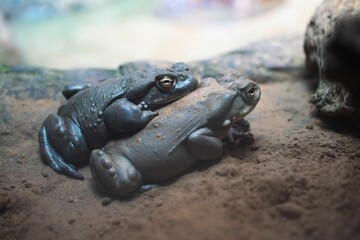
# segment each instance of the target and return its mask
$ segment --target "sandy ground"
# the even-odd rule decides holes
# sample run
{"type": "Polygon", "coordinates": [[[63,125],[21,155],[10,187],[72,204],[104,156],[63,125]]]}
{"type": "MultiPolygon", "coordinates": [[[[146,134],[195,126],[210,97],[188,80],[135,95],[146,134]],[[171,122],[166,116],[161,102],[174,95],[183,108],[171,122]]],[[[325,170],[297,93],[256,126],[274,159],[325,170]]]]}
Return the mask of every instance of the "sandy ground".
{"type": "MultiPolygon", "coordinates": [[[[256,142],[250,146],[228,151],[220,162],[205,165],[199,164],[186,174],[157,188],[128,200],[115,199],[106,205],[106,199],[95,188],[88,165],[79,170],[85,177],[85,181],[77,181],[57,174],[43,164],[39,157],[37,137],[38,130],[45,117],[50,113],[56,112],[59,102],[47,99],[18,100],[11,97],[5,98],[7,109],[13,117],[7,124],[0,123],[0,239],[198,239],[202,240],[223,239],[263,239],[271,240],[306,239],[327,240],[338,239],[351,240],[360,239],[360,133],[347,122],[340,119],[330,121],[319,117],[315,109],[308,101],[314,89],[307,79],[290,79],[284,82],[261,84],[262,98],[254,111],[248,117],[256,142]]],[[[63,68],[92,66],[115,67],[121,62],[142,59],[191,60],[204,58],[236,48],[253,40],[285,32],[302,32],[318,1],[288,0],[287,4],[293,6],[291,11],[281,8],[266,13],[259,22],[255,19],[226,26],[186,23],[166,23],[147,18],[133,21],[89,22],[76,24],[74,33],[57,30],[56,25],[26,27],[14,29],[14,35],[23,39],[19,44],[26,61],[31,64],[63,68]],[[67,42],[61,38],[64,34],[71,36],[67,42]],[[132,31],[145,25],[146,31],[132,31]],[[154,35],[162,37],[153,40],[154,35]]]]}
{"type": "Polygon", "coordinates": [[[273,239],[327,239],[360,239],[360,165],[359,134],[348,123],[338,120],[329,122],[319,119],[314,108],[308,101],[311,89],[308,81],[291,79],[284,82],[261,85],[263,95],[256,109],[248,116],[255,139],[254,145],[227,152],[220,162],[207,165],[199,164],[186,174],[157,188],[128,200],[113,200],[109,205],[103,206],[105,199],[95,188],[88,165],[79,170],[85,177],[84,181],[73,180],[55,173],[41,162],[38,151],[37,133],[43,119],[51,112],[55,112],[60,102],[52,100],[29,100],[23,101],[7,98],[14,120],[1,126],[0,137],[1,175],[0,179],[1,191],[0,239],[273,239]]]}

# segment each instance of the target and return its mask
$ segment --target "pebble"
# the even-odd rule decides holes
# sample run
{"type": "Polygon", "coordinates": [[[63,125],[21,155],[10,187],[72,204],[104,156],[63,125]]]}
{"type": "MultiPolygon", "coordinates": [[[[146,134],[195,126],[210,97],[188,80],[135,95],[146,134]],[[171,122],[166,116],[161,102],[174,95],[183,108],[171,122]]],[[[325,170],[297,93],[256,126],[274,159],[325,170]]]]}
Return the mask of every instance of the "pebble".
{"type": "Polygon", "coordinates": [[[10,203],[11,201],[10,195],[6,192],[4,191],[0,191],[0,211],[5,210],[10,203]]]}
{"type": "Polygon", "coordinates": [[[313,125],[308,125],[307,124],[306,129],[311,130],[313,129],[313,125]]]}
{"type": "Polygon", "coordinates": [[[335,158],[336,157],[334,153],[329,151],[325,151],[324,154],[330,158],[335,158]]]}
{"type": "Polygon", "coordinates": [[[157,207],[161,207],[163,204],[163,202],[162,201],[158,201],[156,204],[157,207]]]}
{"type": "Polygon", "coordinates": [[[303,209],[300,207],[294,204],[288,203],[284,203],[286,204],[280,205],[277,207],[277,211],[283,216],[289,219],[298,219],[302,217],[303,213],[303,209]]]}
{"type": "Polygon", "coordinates": [[[113,200],[109,197],[103,197],[101,202],[102,204],[102,206],[106,206],[110,204],[112,201],[113,200]]]}
{"type": "Polygon", "coordinates": [[[239,174],[238,173],[235,169],[228,167],[220,167],[219,169],[215,171],[215,174],[222,177],[228,177],[226,176],[235,177],[239,174]]]}
{"type": "Polygon", "coordinates": [[[77,220],[75,218],[72,218],[68,220],[69,225],[70,224],[72,224],[77,220]]]}
{"type": "Polygon", "coordinates": [[[0,131],[0,136],[4,136],[11,135],[11,131],[9,129],[5,128],[1,128],[0,131]]]}
{"type": "Polygon", "coordinates": [[[118,226],[120,225],[120,220],[116,219],[117,220],[113,220],[112,223],[113,225],[118,226]]]}
{"type": "Polygon", "coordinates": [[[42,170],[42,176],[45,178],[47,178],[50,174],[51,169],[48,167],[43,167],[42,170]]]}
{"type": "Polygon", "coordinates": [[[260,147],[258,146],[251,146],[250,149],[251,151],[255,151],[259,150],[260,147]]]}

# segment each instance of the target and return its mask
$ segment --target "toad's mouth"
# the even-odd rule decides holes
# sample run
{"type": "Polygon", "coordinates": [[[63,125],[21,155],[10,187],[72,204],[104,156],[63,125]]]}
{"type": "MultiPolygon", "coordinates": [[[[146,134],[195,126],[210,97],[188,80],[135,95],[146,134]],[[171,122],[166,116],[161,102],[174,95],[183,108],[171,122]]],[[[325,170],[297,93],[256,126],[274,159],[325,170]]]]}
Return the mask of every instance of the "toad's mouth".
{"type": "Polygon", "coordinates": [[[166,93],[162,92],[155,88],[151,89],[137,104],[142,110],[155,110],[164,106],[165,105],[177,100],[183,97],[196,89],[197,89],[198,83],[197,79],[194,78],[190,75],[188,75],[186,79],[178,82],[174,89],[166,93]]]}
{"type": "Polygon", "coordinates": [[[140,109],[143,110],[155,110],[162,107],[167,104],[168,104],[181,98],[193,91],[194,90],[191,89],[184,91],[175,96],[165,96],[157,98],[153,100],[146,100],[146,99],[137,104],[140,109]]]}

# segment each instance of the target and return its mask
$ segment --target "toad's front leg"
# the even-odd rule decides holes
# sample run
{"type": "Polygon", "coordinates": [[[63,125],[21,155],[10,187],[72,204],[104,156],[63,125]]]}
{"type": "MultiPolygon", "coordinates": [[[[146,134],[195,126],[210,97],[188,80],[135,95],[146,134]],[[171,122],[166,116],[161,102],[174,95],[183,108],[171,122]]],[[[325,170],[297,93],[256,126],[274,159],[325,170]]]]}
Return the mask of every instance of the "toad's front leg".
{"type": "Polygon", "coordinates": [[[64,88],[62,92],[63,96],[68,100],[69,99],[77,93],[86,89],[87,89],[93,85],[94,84],[88,83],[78,83],[80,84],[69,85],[64,88]]]}
{"type": "Polygon", "coordinates": [[[118,99],[105,109],[104,114],[104,121],[106,126],[111,130],[118,133],[131,132],[139,131],[147,125],[154,117],[158,116],[158,113],[148,110],[142,110],[140,107],[124,98],[122,99],[118,99]]]}
{"type": "Polygon", "coordinates": [[[194,156],[201,160],[213,160],[217,159],[222,155],[223,149],[223,142],[218,138],[217,138],[215,134],[211,129],[207,128],[201,128],[190,134],[187,140],[188,147],[194,156]]]}

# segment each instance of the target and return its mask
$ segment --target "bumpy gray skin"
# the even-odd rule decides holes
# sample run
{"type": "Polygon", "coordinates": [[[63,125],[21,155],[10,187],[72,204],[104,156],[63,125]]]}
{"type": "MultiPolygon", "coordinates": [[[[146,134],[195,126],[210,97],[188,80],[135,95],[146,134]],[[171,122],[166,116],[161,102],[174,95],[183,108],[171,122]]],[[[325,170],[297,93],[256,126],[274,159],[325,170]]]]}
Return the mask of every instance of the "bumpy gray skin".
{"type": "Polygon", "coordinates": [[[359,95],[360,89],[360,47],[358,43],[360,39],[359,31],[360,27],[360,1],[336,0],[326,0],[317,9],[308,26],[305,35],[304,49],[306,56],[306,66],[308,71],[318,76],[319,80],[318,88],[313,96],[311,101],[315,104],[321,114],[332,117],[346,117],[354,120],[358,120],[360,115],[360,99],[359,95]]]}
{"type": "Polygon", "coordinates": [[[125,139],[113,140],[106,144],[103,150],[93,150],[90,159],[90,167],[96,184],[100,190],[108,194],[120,196],[126,196],[139,190],[143,184],[155,183],[178,176],[191,166],[198,160],[209,161],[220,158],[223,151],[223,144],[222,139],[226,137],[232,125],[240,120],[254,108],[259,100],[261,94],[258,85],[249,79],[232,79],[237,84],[228,84],[231,90],[224,88],[214,79],[210,78],[202,81],[201,86],[195,91],[159,111],[159,117],[156,118],[141,131],[125,139]]]}
{"type": "Polygon", "coordinates": [[[96,85],[77,85],[66,87],[62,94],[69,100],[60,107],[57,113],[49,115],[45,120],[40,130],[39,135],[40,152],[45,162],[56,171],[77,179],[84,179],[73,165],[88,161],[92,149],[101,148],[113,137],[121,135],[131,134],[143,128],[158,114],[152,111],[182,97],[197,88],[198,81],[190,73],[186,63],[176,63],[169,69],[157,69],[150,71],[143,71],[135,72],[124,78],[104,81],[96,85]],[[175,80],[175,84],[165,90],[158,82],[166,77],[175,80]]]}

